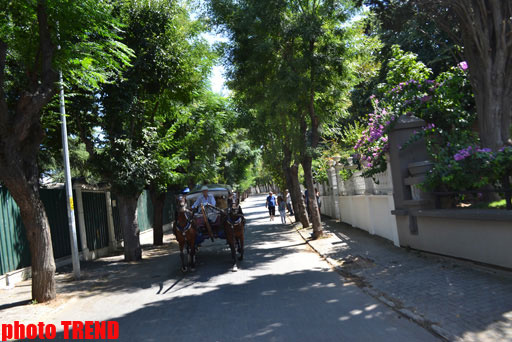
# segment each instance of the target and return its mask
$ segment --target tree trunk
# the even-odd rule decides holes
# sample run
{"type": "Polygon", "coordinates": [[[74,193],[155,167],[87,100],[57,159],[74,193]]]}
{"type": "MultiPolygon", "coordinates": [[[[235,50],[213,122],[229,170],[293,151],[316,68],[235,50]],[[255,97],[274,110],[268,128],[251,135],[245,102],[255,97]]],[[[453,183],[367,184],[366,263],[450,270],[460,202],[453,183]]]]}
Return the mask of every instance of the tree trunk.
{"type": "MultiPolygon", "coordinates": [[[[14,130],[7,128],[10,127],[0,120],[0,178],[4,183],[20,209],[20,214],[25,227],[31,255],[32,289],[32,298],[41,304],[56,297],[55,278],[55,265],[49,224],[44,207],[39,195],[39,171],[37,163],[37,156],[43,136],[43,132],[39,120],[32,122],[25,122],[25,125],[20,126],[20,130],[25,132],[23,139],[14,130]]],[[[20,117],[24,114],[19,112],[15,117],[20,117]]]]}
{"type": "Polygon", "coordinates": [[[50,229],[45,210],[39,195],[39,170],[37,164],[37,158],[44,133],[41,124],[41,110],[53,97],[57,91],[56,83],[59,75],[53,68],[54,53],[56,48],[52,41],[45,1],[37,1],[37,14],[39,47],[34,53],[34,72],[27,72],[27,82],[24,87],[20,88],[5,85],[6,59],[8,48],[7,43],[0,38],[0,178],[4,183],[19,207],[22,220],[25,226],[31,254],[32,282],[32,298],[41,304],[56,297],[55,280],[55,265],[52,246],[50,229]],[[14,102],[7,103],[6,89],[16,91],[9,96],[14,102]]]}
{"type": "Polygon", "coordinates": [[[37,165],[32,165],[25,163],[26,168],[23,170],[13,163],[10,163],[8,167],[0,168],[0,176],[12,196],[20,209],[20,214],[26,230],[27,239],[29,243],[31,256],[32,290],[32,299],[36,300],[39,304],[55,298],[56,294],[55,279],[55,265],[52,245],[50,228],[44,207],[39,195],[38,174],[38,170],[37,165]]]}
{"type": "Polygon", "coordinates": [[[504,79],[504,74],[496,70],[495,65],[488,66],[488,74],[478,80],[471,81],[475,96],[475,100],[477,108],[479,132],[482,147],[486,147],[496,151],[505,145],[510,144],[510,133],[512,101],[512,87],[506,88],[504,83],[511,83],[504,79]]]}
{"type": "Polygon", "coordinates": [[[490,148],[495,151],[504,145],[511,144],[510,134],[512,115],[512,34],[512,5],[510,1],[494,0],[490,1],[464,0],[437,0],[437,2],[417,2],[434,14],[434,18],[442,29],[449,33],[454,33],[453,25],[448,24],[446,16],[449,12],[444,11],[444,15],[439,15],[438,7],[451,8],[460,26],[461,39],[464,47],[464,54],[469,67],[469,77],[474,93],[477,110],[479,131],[482,146],[490,148]]]}
{"type": "Polygon", "coordinates": [[[301,222],[303,227],[309,227],[309,220],[306,211],[305,203],[304,202],[300,188],[298,173],[298,164],[294,163],[290,168],[290,174],[291,178],[292,186],[290,190],[290,194],[292,198],[292,203],[294,211],[296,215],[296,220],[301,222]]]}
{"type": "Polygon", "coordinates": [[[308,190],[309,205],[311,214],[311,220],[313,228],[313,238],[317,238],[322,236],[322,227],[321,218],[319,210],[318,203],[316,199],[316,195],[313,178],[312,167],[312,156],[305,156],[303,159],[302,164],[304,171],[304,177],[306,182],[306,186],[308,190]]]}
{"type": "Polygon", "coordinates": [[[20,186],[11,186],[6,182],[7,187],[18,205],[20,209],[20,214],[26,229],[27,238],[29,242],[31,255],[32,291],[32,299],[42,303],[55,298],[56,294],[55,279],[55,265],[52,244],[50,228],[44,207],[39,195],[38,185],[20,186]]]}
{"type": "Polygon", "coordinates": [[[154,211],[153,216],[154,214],[153,225],[153,243],[155,246],[159,245],[163,245],[163,211],[165,200],[165,193],[161,193],[154,187],[150,187],[150,195],[153,206],[154,211]]]}
{"type": "Polygon", "coordinates": [[[137,219],[137,203],[140,193],[133,195],[118,195],[119,212],[121,224],[123,230],[124,248],[125,261],[136,261],[142,259],[142,252],[140,244],[140,232],[137,219]]]}
{"type": "MultiPolygon", "coordinates": [[[[309,116],[311,127],[311,139],[309,142],[306,133],[306,122],[304,117],[302,117],[300,125],[301,127],[301,131],[305,139],[305,147],[310,146],[312,151],[305,150],[302,154],[302,164],[304,171],[304,176],[308,193],[308,199],[311,216],[310,220],[311,220],[313,228],[313,239],[322,236],[322,227],[321,218],[315,192],[313,175],[312,170],[313,151],[317,148],[319,141],[319,128],[320,122],[315,110],[315,78],[317,70],[314,62],[314,58],[311,58],[310,73],[310,84],[308,106],[307,111],[309,116]]],[[[311,39],[309,43],[309,52],[312,57],[314,55],[315,47],[315,40],[311,39]]]]}
{"type": "Polygon", "coordinates": [[[470,80],[474,91],[477,108],[480,136],[483,146],[496,150],[506,144],[510,144],[510,134],[512,110],[512,19],[512,6],[509,1],[488,1],[482,2],[457,0],[451,3],[461,23],[462,38],[464,45],[464,53],[468,60],[470,80]]]}

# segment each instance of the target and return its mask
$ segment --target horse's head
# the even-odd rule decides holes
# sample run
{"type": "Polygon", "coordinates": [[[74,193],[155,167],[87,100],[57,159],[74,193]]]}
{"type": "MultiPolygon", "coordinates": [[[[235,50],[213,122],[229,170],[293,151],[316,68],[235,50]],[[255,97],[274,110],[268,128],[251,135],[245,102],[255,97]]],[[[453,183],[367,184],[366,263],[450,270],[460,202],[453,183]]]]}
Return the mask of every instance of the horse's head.
{"type": "Polygon", "coordinates": [[[228,209],[228,215],[233,216],[231,217],[237,216],[239,215],[241,210],[240,211],[240,206],[238,202],[239,201],[234,201],[228,209]]]}
{"type": "Polygon", "coordinates": [[[187,202],[185,197],[183,196],[179,196],[177,199],[177,209],[179,213],[183,213],[187,211],[187,202]]]}

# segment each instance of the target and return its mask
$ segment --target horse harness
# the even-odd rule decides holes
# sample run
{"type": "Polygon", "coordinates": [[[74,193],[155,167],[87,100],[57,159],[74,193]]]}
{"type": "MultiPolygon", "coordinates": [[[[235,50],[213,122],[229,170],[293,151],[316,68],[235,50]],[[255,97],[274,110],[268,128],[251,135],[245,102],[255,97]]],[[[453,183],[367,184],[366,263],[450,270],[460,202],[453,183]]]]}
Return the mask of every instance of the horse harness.
{"type": "Polygon", "coordinates": [[[188,210],[185,210],[184,213],[187,220],[187,224],[183,227],[180,227],[178,220],[176,220],[176,225],[177,229],[181,232],[184,237],[186,236],[186,232],[192,227],[192,222],[193,218],[189,218],[187,214],[188,210]]]}
{"type": "Polygon", "coordinates": [[[237,217],[239,218],[234,221],[232,220],[230,214],[227,219],[227,223],[232,227],[230,228],[234,230],[234,227],[238,225],[242,222],[243,218],[243,216],[239,216],[237,217]]]}

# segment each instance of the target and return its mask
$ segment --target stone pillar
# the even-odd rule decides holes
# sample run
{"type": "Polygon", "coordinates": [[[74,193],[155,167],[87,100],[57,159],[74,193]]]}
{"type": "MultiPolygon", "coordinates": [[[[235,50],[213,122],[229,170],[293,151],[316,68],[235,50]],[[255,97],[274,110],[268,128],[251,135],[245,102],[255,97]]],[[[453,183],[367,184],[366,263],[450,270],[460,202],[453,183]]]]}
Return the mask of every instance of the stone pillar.
{"type": "Polygon", "coordinates": [[[117,250],[118,244],[115,235],[114,220],[113,222],[112,205],[111,194],[108,190],[105,193],[106,202],[107,216],[107,222],[109,237],[109,249],[113,250],[117,250]]]}
{"type": "Polygon", "coordinates": [[[83,260],[90,260],[90,252],[87,246],[87,240],[85,222],[82,195],[81,186],[75,187],[78,216],[78,224],[81,243],[82,252],[83,260]]]}
{"type": "Polygon", "coordinates": [[[399,117],[393,129],[389,134],[391,175],[393,186],[393,195],[396,209],[406,209],[412,200],[410,188],[403,182],[409,175],[408,167],[410,163],[424,161],[428,159],[428,155],[425,142],[421,139],[411,144],[401,151],[400,147],[406,143],[415,132],[421,130],[425,125],[425,121],[416,117],[403,115],[399,117]]]}
{"type": "Polygon", "coordinates": [[[336,183],[337,187],[335,192],[333,189],[334,196],[336,196],[336,200],[338,204],[336,206],[335,210],[336,214],[336,218],[341,221],[342,221],[341,212],[341,205],[340,196],[342,196],[341,186],[343,181],[340,177],[340,173],[343,166],[341,164],[337,163],[335,166],[335,171],[336,183]]]}
{"type": "Polygon", "coordinates": [[[410,185],[406,181],[409,176],[409,164],[428,160],[429,156],[426,147],[425,141],[420,139],[412,143],[402,150],[401,147],[408,142],[415,132],[420,130],[426,125],[425,121],[416,117],[415,116],[399,116],[395,125],[389,135],[391,176],[393,185],[394,210],[392,212],[396,217],[399,239],[401,241],[400,234],[406,234],[419,235],[418,229],[417,218],[415,214],[417,210],[433,206],[432,201],[427,199],[423,200],[413,200],[410,185]]]}
{"type": "Polygon", "coordinates": [[[332,161],[329,161],[328,176],[329,182],[331,186],[331,195],[332,199],[331,203],[334,205],[334,215],[337,220],[340,220],[341,216],[340,214],[339,199],[339,193],[338,182],[337,171],[332,161]]]}

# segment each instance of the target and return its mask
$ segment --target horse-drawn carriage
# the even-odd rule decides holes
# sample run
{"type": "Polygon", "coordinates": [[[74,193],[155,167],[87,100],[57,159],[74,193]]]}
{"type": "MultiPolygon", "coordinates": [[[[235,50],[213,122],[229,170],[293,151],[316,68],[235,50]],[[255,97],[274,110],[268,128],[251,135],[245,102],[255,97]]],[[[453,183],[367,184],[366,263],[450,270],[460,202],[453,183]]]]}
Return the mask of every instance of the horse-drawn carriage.
{"type": "Polygon", "coordinates": [[[195,267],[195,254],[199,245],[209,238],[212,241],[219,238],[226,239],[230,247],[233,261],[233,270],[237,271],[236,258],[236,250],[240,253],[239,261],[243,259],[244,236],[244,230],[245,220],[238,200],[232,192],[230,187],[216,184],[194,189],[193,191],[178,199],[178,207],[175,224],[173,229],[180,246],[180,254],[182,262],[182,270],[186,272],[187,268],[183,251],[185,247],[188,253],[188,263],[192,271],[195,267]]]}

